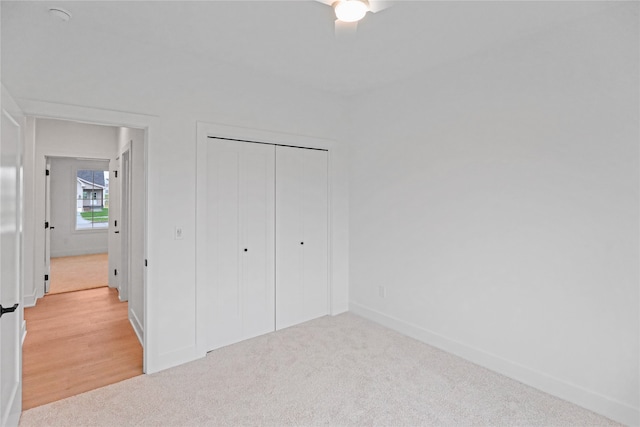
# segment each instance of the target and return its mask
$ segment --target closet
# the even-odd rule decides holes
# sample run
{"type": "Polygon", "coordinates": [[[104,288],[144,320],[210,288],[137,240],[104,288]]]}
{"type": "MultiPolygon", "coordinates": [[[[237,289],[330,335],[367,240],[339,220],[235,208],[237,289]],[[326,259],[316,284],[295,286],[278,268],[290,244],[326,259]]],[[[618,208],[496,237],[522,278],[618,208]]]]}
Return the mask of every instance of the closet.
{"type": "Polygon", "coordinates": [[[203,216],[198,221],[198,274],[197,303],[200,346],[207,351],[270,332],[328,314],[328,152],[321,150],[212,138],[208,138],[204,153],[199,152],[199,166],[207,170],[198,181],[198,214],[203,216]]]}

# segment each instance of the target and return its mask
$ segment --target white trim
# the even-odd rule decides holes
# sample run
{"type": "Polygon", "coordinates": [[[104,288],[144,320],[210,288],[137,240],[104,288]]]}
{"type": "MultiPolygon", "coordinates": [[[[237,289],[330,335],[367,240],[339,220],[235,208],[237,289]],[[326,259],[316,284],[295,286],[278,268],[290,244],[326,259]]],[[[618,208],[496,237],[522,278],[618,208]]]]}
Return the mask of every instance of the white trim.
{"type": "MultiPolygon", "coordinates": [[[[16,101],[26,115],[41,118],[60,119],[92,124],[132,127],[145,130],[144,150],[145,154],[145,216],[149,213],[148,206],[150,195],[148,178],[151,172],[147,160],[149,142],[159,134],[159,121],[157,116],[153,116],[134,113],[54,103],[25,99],[20,99],[16,101]]],[[[187,362],[194,359],[185,356],[182,360],[178,359],[172,359],[173,365],[167,365],[164,355],[157,354],[158,345],[153,339],[161,334],[148,333],[153,332],[161,313],[155,312],[150,304],[152,295],[149,283],[156,273],[152,262],[143,276],[144,300],[144,324],[147,332],[143,335],[143,373],[151,373],[172,366],[187,362]]],[[[144,259],[150,259],[149,251],[156,252],[158,245],[152,243],[153,238],[148,231],[153,218],[145,217],[144,259]]],[[[49,152],[48,156],[55,156],[56,152],[49,152]]]]}
{"type": "Polygon", "coordinates": [[[129,320],[140,343],[143,345],[143,329],[141,324],[139,320],[134,311],[133,311],[130,307],[128,311],[129,315],[129,320]]]}
{"type": "Polygon", "coordinates": [[[120,126],[144,129],[151,125],[155,125],[157,120],[157,116],[103,109],[70,105],[33,100],[25,99],[18,99],[17,102],[21,108],[25,116],[31,116],[39,118],[70,120],[82,123],[115,126],[120,126]]]}
{"type": "Polygon", "coordinates": [[[605,416],[613,420],[629,425],[638,425],[640,421],[640,409],[632,407],[616,400],[517,363],[486,352],[428,330],[414,324],[380,312],[355,302],[350,301],[350,311],[356,314],[408,336],[433,346],[545,392],[605,416]]]}
{"type": "Polygon", "coordinates": [[[55,254],[51,253],[51,258],[55,258],[73,256],[77,256],[99,254],[108,253],[108,247],[99,248],[95,247],[92,247],[88,249],[84,248],[80,248],[75,250],[63,250],[55,252],[55,254]]]}
{"type": "MultiPolygon", "coordinates": [[[[81,235],[85,233],[90,233],[100,231],[109,232],[109,227],[110,223],[108,219],[106,227],[78,228],[77,220],[78,210],[78,201],[77,197],[74,197],[74,202],[72,208],[71,216],[73,224],[72,234],[77,234],[81,235]]],[[[90,170],[95,171],[100,170],[93,166],[89,167],[81,166],[76,163],[73,167],[75,177],[77,181],[81,181],[93,186],[98,186],[103,190],[107,189],[107,186],[102,186],[98,184],[90,182],[78,177],[78,170],[90,170]]],[[[109,172],[109,165],[110,159],[101,158],[99,159],[76,159],[74,160],[92,162],[102,162],[106,164],[106,168],[103,164],[102,172],[109,172]]],[[[71,184],[72,190],[72,194],[77,194],[77,185],[75,182],[71,184]]],[[[104,209],[104,199],[105,195],[103,191],[102,200],[104,209]]],[[[56,252],[56,254],[65,252],[64,251],[56,252]]],[[[73,157],[67,157],[67,159],[73,159],[73,157]]],[[[55,255],[58,256],[66,256],[64,255],[55,255]]],[[[46,156],[50,158],[52,156],[46,156]]]]}
{"type": "Polygon", "coordinates": [[[23,319],[23,321],[21,327],[21,345],[24,345],[24,342],[26,338],[27,333],[27,329],[26,320],[23,319]]]}
{"type": "Polygon", "coordinates": [[[13,117],[10,113],[3,108],[2,111],[5,116],[17,127],[21,128],[21,126],[13,117]]]}
{"type": "Polygon", "coordinates": [[[197,131],[198,141],[200,142],[201,138],[214,137],[242,140],[250,142],[258,142],[307,148],[313,148],[331,151],[334,147],[336,142],[316,137],[264,130],[247,128],[202,122],[197,123],[197,131]]]}
{"type": "MultiPolygon", "coordinates": [[[[196,347],[192,346],[187,346],[167,352],[158,354],[153,357],[146,373],[152,373],[157,372],[183,364],[203,358],[206,354],[202,354],[196,350],[196,347]]],[[[143,338],[145,338],[147,334],[143,334],[143,338]]]]}
{"type": "Polygon", "coordinates": [[[341,301],[343,302],[336,303],[334,302],[331,308],[332,309],[330,313],[333,317],[334,316],[345,313],[349,311],[349,305],[348,301],[341,301]]]}
{"type": "Polygon", "coordinates": [[[36,306],[36,303],[37,299],[35,290],[35,288],[33,293],[29,295],[23,295],[23,305],[25,308],[32,307],[36,306]]]}
{"type": "MultiPolygon", "coordinates": [[[[94,227],[96,228],[79,229],[75,228],[71,230],[70,234],[77,235],[81,235],[93,233],[108,233],[110,228],[106,227],[94,227]]],[[[56,257],[59,256],[65,256],[63,255],[55,255],[56,257]]],[[[74,224],[74,228],[76,225],[78,224],[74,224]]],[[[77,255],[81,255],[83,254],[79,254],[77,255]]],[[[106,251],[101,251],[104,252],[106,251]]],[[[62,252],[57,252],[60,253],[62,252]]]]}
{"type": "MultiPolygon", "coordinates": [[[[21,412],[19,411],[14,413],[6,412],[5,419],[0,422],[0,425],[5,426],[18,426],[21,414],[21,412]]],[[[7,401],[8,403],[7,407],[11,408],[19,395],[20,405],[21,407],[22,403],[22,398],[21,396],[22,384],[20,381],[20,386],[16,387],[11,390],[11,397],[7,401]]]]}

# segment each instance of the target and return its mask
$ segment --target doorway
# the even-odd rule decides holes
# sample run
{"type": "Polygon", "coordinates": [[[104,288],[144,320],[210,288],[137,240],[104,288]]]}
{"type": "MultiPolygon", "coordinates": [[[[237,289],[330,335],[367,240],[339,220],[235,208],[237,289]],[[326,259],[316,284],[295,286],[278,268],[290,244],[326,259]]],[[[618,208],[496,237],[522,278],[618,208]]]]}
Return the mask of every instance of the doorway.
{"type": "Polygon", "coordinates": [[[110,159],[92,159],[69,157],[47,157],[45,200],[45,210],[48,219],[45,223],[45,263],[48,267],[48,279],[45,294],[49,295],[95,288],[109,285],[108,247],[109,217],[118,214],[110,208],[110,159]]]}
{"type": "Polygon", "coordinates": [[[143,373],[144,259],[146,187],[145,182],[145,130],[139,129],[82,123],[65,120],[35,118],[33,123],[37,129],[35,145],[36,162],[48,167],[42,187],[42,212],[45,217],[43,240],[45,286],[36,291],[37,303],[25,311],[28,332],[24,345],[24,380],[23,396],[25,409],[116,382],[143,373]],[[60,260],[85,270],[76,278],[84,288],[56,290],[56,281],[70,282],[61,278],[55,267],[60,260]],[[105,274],[95,283],[87,285],[91,275],[99,269],[105,274]],[[56,192],[57,180],[63,181],[64,192],[62,196],[56,192]],[[138,231],[136,243],[131,234],[131,229],[138,231]],[[93,268],[85,257],[95,257],[93,268]],[[138,206],[131,202],[134,197],[141,199],[138,206]],[[81,350],[73,350],[74,345],[81,346],[81,350]]]}

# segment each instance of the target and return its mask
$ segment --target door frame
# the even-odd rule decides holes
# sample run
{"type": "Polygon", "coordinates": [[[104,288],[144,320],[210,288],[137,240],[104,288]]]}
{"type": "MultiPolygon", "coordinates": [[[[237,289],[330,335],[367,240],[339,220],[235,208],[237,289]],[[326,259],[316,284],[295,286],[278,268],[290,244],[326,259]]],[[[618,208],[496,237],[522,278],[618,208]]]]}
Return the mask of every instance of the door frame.
{"type": "Polygon", "coordinates": [[[50,291],[51,275],[50,267],[51,251],[51,177],[50,173],[51,169],[51,156],[45,156],[45,192],[44,196],[45,212],[45,218],[44,247],[44,288],[43,292],[45,296],[50,291]]]}
{"type": "Polygon", "coordinates": [[[120,222],[119,228],[120,236],[120,243],[119,262],[120,270],[118,276],[120,276],[118,283],[119,295],[120,301],[128,301],[129,297],[129,287],[131,280],[130,256],[131,242],[131,230],[130,226],[132,214],[131,205],[131,195],[132,191],[131,180],[131,144],[128,142],[123,150],[119,155],[120,161],[119,171],[121,182],[119,189],[119,214],[118,218],[120,222]]]}
{"type": "MultiPolygon", "coordinates": [[[[348,311],[348,240],[346,240],[348,223],[348,192],[347,188],[348,178],[346,147],[331,140],[309,136],[238,127],[197,121],[196,138],[197,136],[196,194],[201,194],[200,189],[206,181],[207,167],[206,157],[204,153],[210,137],[226,139],[324,150],[328,151],[328,295],[329,314],[335,315],[348,311]]],[[[204,308],[198,297],[206,283],[206,260],[197,254],[203,254],[206,244],[198,233],[196,239],[196,291],[197,313],[201,313],[204,308]]],[[[197,328],[196,332],[198,351],[203,357],[206,353],[206,330],[202,316],[197,316],[196,321],[197,328]]],[[[196,229],[204,229],[207,219],[203,216],[206,209],[204,201],[199,196],[196,200],[196,229]]]]}
{"type": "MultiPolygon", "coordinates": [[[[44,292],[42,296],[37,292],[33,304],[25,305],[27,307],[33,306],[38,299],[50,292],[50,287],[51,283],[54,278],[51,273],[51,254],[52,242],[56,240],[51,235],[57,225],[59,231],[61,222],[65,225],[61,217],[66,216],[73,219],[77,213],[77,204],[68,205],[64,208],[64,212],[58,212],[57,216],[52,213],[61,209],[60,208],[52,210],[52,203],[51,180],[56,175],[56,171],[52,172],[52,162],[59,160],[65,160],[79,162],[97,162],[105,163],[103,171],[109,171],[110,158],[93,158],[73,156],[70,151],[65,155],[51,155],[48,152],[39,157],[44,157],[45,167],[46,171],[45,175],[44,200],[45,214],[44,219],[46,224],[44,234],[44,272],[45,276],[44,285],[44,292]]],[[[98,230],[85,230],[79,231],[76,227],[74,218],[73,229],[66,231],[74,234],[85,233],[103,232],[102,228],[98,230]]],[[[75,181],[69,181],[65,185],[70,194],[75,194],[76,190],[76,186],[75,181]]],[[[81,167],[77,164],[73,166],[74,176],[81,169],[85,169],[92,166],[81,167]]],[[[70,254],[58,254],[57,257],[63,256],[67,256],[70,254]]],[[[109,253],[109,260],[113,255],[109,253]]]]}
{"type": "MultiPolygon", "coordinates": [[[[144,205],[143,256],[146,261],[148,257],[148,249],[153,246],[148,232],[149,224],[148,206],[149,202],[149,178],[150,173],[148,163],[150,141],[157,133],[159,126],[157,117],[133,113],[67,105],[40,101],[26,100],[21,100],[24,115],[29,117],[72,121],[107,126],[136,128],[145,131],[144,144],[144,186],[145,190],[144,205]]],[[[155,370],[157,356],[151,349],[156,347],[154,340],[155,334],[149,331],[153,329],[153,324],[157,324],[157,314],[152,309],[149,300],[148,270],[145,265],[143,277],[144,319],[144,331],[142,343],[143,349],[143,373],[155,370]]],[[[27,253],[35,254],[37,250],[37,237],[34,242],[29,242],[31,247],[26,248],[27,253]]],[[[36,157],[34,174],[38,175],[38,160],[36,157]]],[[[51,156],[62,155],[62,153],[46,153],[51,156]]],[[[38,279],[38,273],[36,273],[36,282],[38,279]]]]}

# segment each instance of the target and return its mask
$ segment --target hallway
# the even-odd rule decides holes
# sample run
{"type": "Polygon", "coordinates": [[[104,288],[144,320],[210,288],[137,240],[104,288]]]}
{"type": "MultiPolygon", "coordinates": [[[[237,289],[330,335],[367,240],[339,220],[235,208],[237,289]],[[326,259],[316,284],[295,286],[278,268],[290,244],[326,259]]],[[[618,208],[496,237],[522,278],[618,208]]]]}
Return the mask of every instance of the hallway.
{"type": "Polygon", "coordinates": [[[106,287],[108,284],[108,253],[92,254],[51,258],[50,264],[51,274],[51,280],[48,295],[91,289],[101,287],[106,287]]]}
{"type": "Polygon", "coordinates": [[[27,334],[23,347],[23,410],[38,406],[121,381],[142,374],[142,347],[128,319],[128,303],[119,301],[116,289],[105,287],[94,289],[47,296],[38,301],[38,305],[24,310],[27,326],[27,334]]]}

